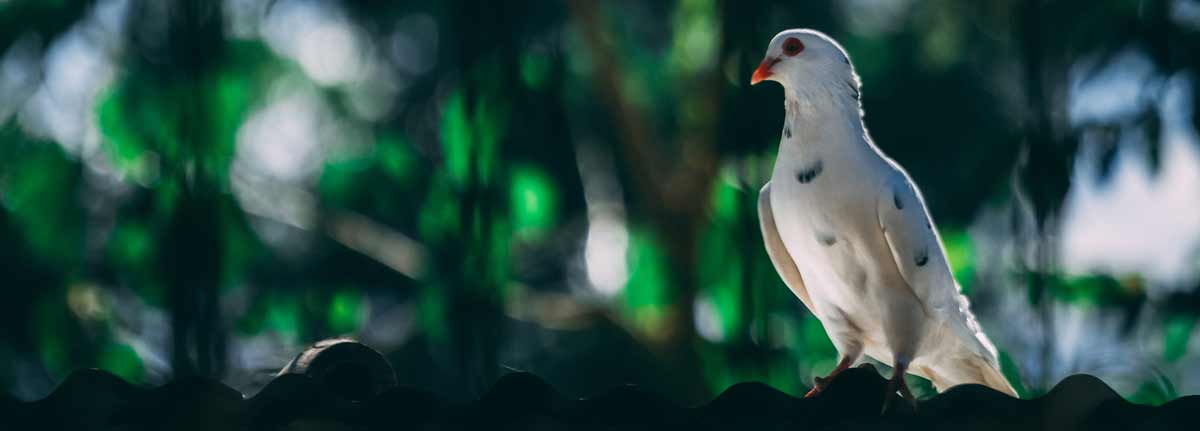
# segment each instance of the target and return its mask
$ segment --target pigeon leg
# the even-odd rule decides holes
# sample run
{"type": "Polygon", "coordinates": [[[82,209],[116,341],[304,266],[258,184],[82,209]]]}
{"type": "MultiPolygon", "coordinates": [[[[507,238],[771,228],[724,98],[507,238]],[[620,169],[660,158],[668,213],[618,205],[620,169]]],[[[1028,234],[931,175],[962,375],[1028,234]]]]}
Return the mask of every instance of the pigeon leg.
{"type": "Polygon", "coordinates": [[[803,398],[810,398],[818,394],[841,372],[849,368],[853,363],[855,359],[851,356],[847,355],[842,357],[835,369],[826,377],[816,377],[814,380],[814,386],[803,398]]]}
{"type": "Polygon", "coordinates": [[[892,376],[888,383],[887,390],[885,394],[881,414],[885,413],[889,408],[898,390],[903,398],[912,405],[914,411],[917,406],[916,400],[907,386],[904,377],[908,367],[908,363],[897,363],[893,370],[892,376]]]}

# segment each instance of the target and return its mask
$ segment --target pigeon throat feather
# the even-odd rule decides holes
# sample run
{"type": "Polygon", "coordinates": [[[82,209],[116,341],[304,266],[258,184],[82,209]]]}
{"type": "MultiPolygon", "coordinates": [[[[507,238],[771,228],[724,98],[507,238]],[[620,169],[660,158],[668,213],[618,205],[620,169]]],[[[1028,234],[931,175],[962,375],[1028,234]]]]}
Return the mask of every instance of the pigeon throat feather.
{"type": "Polygon", "coordinates": [[[817,106],[830,106],[851,108],[861,110],[861,81],[851,65],[844,68],[830,68],[830,70],[820,66],[813,66],[802,71],[786,71],[798,76],[780,77],[779,81],[785,89],[785,98],[804,104],[809,104],[817,106]]]}

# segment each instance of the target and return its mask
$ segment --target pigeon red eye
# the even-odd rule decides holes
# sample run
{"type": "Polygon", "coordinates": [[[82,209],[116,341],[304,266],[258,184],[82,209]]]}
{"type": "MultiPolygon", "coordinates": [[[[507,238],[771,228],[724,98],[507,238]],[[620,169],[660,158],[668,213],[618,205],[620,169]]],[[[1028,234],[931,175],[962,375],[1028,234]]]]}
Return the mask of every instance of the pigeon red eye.
{"type": "Polygon", "coordinates": [[[798,54],[803,51],[804,47],[803,43],[799,40],[795,38],[789,38],[784,41],[783,47],[783,53],[789,56],[794,56],[798,54]]]}

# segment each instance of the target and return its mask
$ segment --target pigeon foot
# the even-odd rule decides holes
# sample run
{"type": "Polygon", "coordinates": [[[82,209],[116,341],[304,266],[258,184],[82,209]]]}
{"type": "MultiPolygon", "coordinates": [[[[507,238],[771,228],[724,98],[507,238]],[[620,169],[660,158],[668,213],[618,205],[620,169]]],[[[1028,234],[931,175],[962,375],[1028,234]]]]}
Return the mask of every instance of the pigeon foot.
{"type": "Polygon", "coordinates": [[[814,397],[824,390],[833,380],[838,374],[847,369],[852,365],[854,359],[848,356],[844,356],[839,362],[836,368],[826,377],[814,377],[814,387],[805,394],[803,398],[809,398],[814,397]]]}
{"type": "Polygon", "coordinates": [[[893,374],[888,383],[887,389],[884,395],[884,401],[880,413],[882,415],[887,413],[891,407],[892,401],[896,398],[897,392],[910,404],[914,412],[917,410],[918,406],[915,398],[907,386],[904,376],[907,369],[907,364],[898,364],[893,370],[893,374]]]}

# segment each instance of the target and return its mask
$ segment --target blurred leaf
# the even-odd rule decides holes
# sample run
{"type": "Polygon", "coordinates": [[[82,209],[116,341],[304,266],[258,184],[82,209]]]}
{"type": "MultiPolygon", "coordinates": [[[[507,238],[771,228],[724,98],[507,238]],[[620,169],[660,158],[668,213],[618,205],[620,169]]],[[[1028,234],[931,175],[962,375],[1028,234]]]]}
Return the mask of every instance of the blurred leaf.
{"type": "Polygon", "coordinates": [[[154,251],[155,243],[151,233],[144,223],[128,220],[122,223],[115,229],[109,242],[112,248],[110,255],[118,265],[128,268],[136,268],[150,261],[154,251]]]}
{"type": "MultiPolygon", "coordinates": [[[[509,118],[507,93],[493,88],[482,95],[475,105],[473,127],[474,137],[476,141],[477,149],[473,157],[480,183],[486,185],[491,184],[494,177],[497,173],[497,167],[501,162],[500,146],[507,133],[509,118]]],[[[489,78],[488,82],[494,85],[500,85],[494,78],[489,78]]]]}
{"type": "Polygon", "coordinates": [[[418,317],[421,327],[430,339],[437,344],[449,342],[449,331],[446,325],[449,321],[446,287],[432,284],[420,290],[417,309],[418,317]]]}
{"type": "Polygon", "coordinates": [[[658,330],[666,317],[666,308],[674,302],[668,276],[668,261],[654,234],[635,228],[630,231],[630,245],[628,256],[630,263],[630,277],[626,288],[623,292],[627,311],[631,313],[634,320],[643,331],[652,332],[658,330]]]}
{"type": "Polygon", "coordinates": [[[471,225],[465,248],[466,260],[449,271],[454,271],[451,279],[465,284],[473,295],[491,300],[502,300],[508,293],[511,262],[510,251],[512,232],[503,211],[489,214],[482,213],[482,208],[476,206],[470,219],[471,225]]]}
{"type": "Polygon", "coordinates": [[[105,345],[99,354],[98,363],[98,367],[114,374],[132,383],[138,383],[144,380],[145,371],[143,363],[141,359],[134,349],[127,345],[114,342],[105,345]]]}
{"type": "Polygon", "coordinates": [[[267,302],[267,307],[264,324],[264,330],[277,333],[287,339],[295,339],[299,338],[301,323],[301,314],[299,305],[297,300],[290,296],[280,295],[276,295],[267,302]]]}
{"type": "Polygon", "coordinates": [[[1173,313],[1167,317],[1163,330],[1164,340],[1164,359],[1168,362],[1174,362],[1181,358],[1186,354],[1190,340],[1199,316],[1192,314],[1183,314],[1173,313]]]}
{"type": "Polygon", "coordinates": [[[212,174],[223,183],[228,177],[228,166],[233,159],[236,150],[237,134],[255,98],[255,85],[246,69],[250,65],[242,63],[234,63],[229,67],[222,69],[211,78],[210,89],[203,93],[208,99],[211,124],[206,127],[213,139],[199,155],[209,169],[215,170],[212,174]]]}
{"type": "Polygon", "coordinates": [[[539,238],[554,226],[557,213],[557,191],[552,179],[537,167],[526,165],[519,165],[513,169],[510,190],[510,206],[515,233],[519,237],[529,239],[539,238]]]}
{"type": "Polygon", "coordinates": [[[1180,396],[1173,384],[1163,374],[1158,374],[1157,379],[1148,381],[1142,383],[1135,392],[1128,397],[1129,402],[1158,406],[1175,399],[1180,396]]]}
{"type": "Polygon", "coordinates": [[[59,146],[51,142],[26,140],[18,131],[5,126],[0,132],[0,159],[0,207],[10,212],[20,227],[24,239],[33,253],[64,271],[69,271],[81,264],[83,245],[83,212],[77,203],[81,165],[69,159],[59,146]]]}
{"type": "Polygon", "coordinates": [[[1026,271],[1025,275],[1028,288],[1027,292],[1030,303],[1036,305],[1040,299],[1040,291],[1044,289],[1052,298],[1071,304],[1093,306],[1110,306],[1135,304],[1145,300],[1145,291],[1141,279],[1133,276],[1120,280],[1104,274],[1096,274],[1077,276],[1053,273],[1047,274],[1035,271],[1026,271]]]}
{"type": "Polygon", "coordinates": [[[78,335],[73,331],[71,318],[66,303],[65,292],[59,289],[55,289],[43,293],[42,297],[37,300],[33,316],[35,320],[32,334],[42,364],[51,377],[61,380],[74,366],[70,361],[74,353],[70,347],[76,345],[74,337],[78,335]]]}
{"type": "Polygon", "coordinates": [[[739,206],[742,191],[725,181],[715,181],[712,190],[711,203],[713,210],[712,217],[718,221],[728,223],[737,219],[738,212],[741,208],[739,206]]]}
{"type": "Polygon", "coordinates": [[[669,61],[675,75],[679,77],[690,77],[703,70],[715,67],[717,53],[720,43],[720,24],[716,15],[717,9],[716,1],[711,0],[683,0],[678,2],[672,21],[673,34],[669,61]]]}
{"type": "Polygon", "coordinates": [[[1022,377],[1019,368],[1013,360],[1011,356],[1006,351],[1000,350],[998,354],[1001,371],[1005,378],[1014,388],[1021,399],[1026,399],[1037,395],[1024,386],[1022,377]]]}
{"type": "Polygon", "coordinates": [[[905,374],[905,380],[914,396],[918,399],[923,399],[934,396],[938,393],[932,382],[924,378],[911,374],[905,374]]]}
{"type": "Polygon", "coordinates": [[[718,345],[707,343],[701,343],[698,348],[699,356],[704,372],[704,376],[708,383],[709,387],[713,388],[715,392],[720,392],[738,382],[739,380],[734,374],[734,368],[727,356],[718,345]]]}
{"type": "Polygon", "coordinates": [[[1046,287],[1054,297],[1066,303],[1105,306],[1123,304],[1143,300],[1145,294],[1139,282],[1132,280],[1123,283],[1108,275],[1069,276],[1053,275],[1046,278],[1046,287]]]}
{"type": "MultiPolygon", "coordinates": [[[[739,189],[726,181],[719,180],[714,182],[710,198],[711,216],[701,238],[698,250],[699,256],[699,265],[696,269],[701,288],[711,299],[716,309],[723,336],[738,339],[750,336],[748,329],[750,321],[757,318],[747,301],[748,297],[746,290],[755,286],[747,276],[746,260],[742,248],[729,246],[743,241],[744,226],[740,223],[745,220],[746,214],[756,211],[756,206],[747,206],[747,204],[757,205],[756,195],[753,191],[739,189]]],[[[774,285],[778,277],[771,265],[768,272],[774,285]]],[[[763,250],[754,256],[766,256],[763,250]]]]}
{"type": "Polygon", "coordinates": [[[272,333],[282,338],[288,342],[296,342],[301,334],[302,310],[300,300],[295,292],[269,292],[255,299],[250,312],[245,313],[238,321],[237,329],[244,334],[255,335],[266,333],[272,333]]]}
{"type": "Polygon", "coordinates": [[[944,245],[948,260],[955,278],[961,286],[963,294],[969,295],[975,275],[975,266],[974,245],[970,235],[967,231],[960,229],[947,228],[939,230],[944,245]]]}
{"type": "Polygon", "coordinates": [[[372,173],[370,169],[374,161],[366,157],[328,162],[321,171],[318,183],[318,189],[323,202],[344,207],[349,205],[366,184],[374,182],[370,175],[372,173]]]}
{"type": "Polygon", "coordinates": [[[721,329],[722,339],[728,339],[749,336],[744,330],[746,326],[746,320],[752,317],[743,315],[744,290],[750,286],[743,286],[743,262],[738,248],[727,246],[737,242],[735,227],[732,223],[723,223],[715,217],[702,236],[699,249],[700,263],[696,269],[702,292],[706,293],[714,305],[721,329]]]}
{"type": "Polygon", "coordinates": [[[490,184],[498,164],[499,146],[506,133],[508,117],[508,105],[496,93],[485,88],[477,93],[473,104],[469,105],[461,89],[455,90],[444,103],[440,125],[441,138],[445,167],[450,178],[458,188],[465,187],[472,176],[481,184],[490,184]]]}
{"type": "Polygon", "coordinates": [[[440,123],[441,139],[445,168],[448,176],[456,186],[461,187],[466,184],[469,173],[472,143],[471,129],[468,118],[466,103],[462,91],[454,91],[447,99],[444,104],[442,116],[440,123]]]}
{"type": "Polygon", "coordinates": [[[535,48],[530,48],[523,51],[520,58],[520,69],[522,82],[531,89],[539,91],[544,89],[550,73],[551,59],[546,53],[539,49],[535,48]]]}
{"type": "Polygon", "coordinates": [[[96,106],[99,129],[103,138],[103,143],[118,170],[143,182],[151,181],[150,174],[157,172],[159,163],[164,164],[163,169],[173,171],[189,160],[179,140],[182,135],[179,124],[181,106],[173,100],[190,99],[183,95],[176,94],[174,89],[148,84],[158,81],[134,72],[102,93],[96,106]]]}
{"type": "Polygon", "coordinates": [[[365,322],[366,312],[365,307],[366,301],[362,292],[356,289],[342,289],[335,292],[329,303],[328,319],[330,330],[337,334],[347,334],[357,332],[365,322]]]}
{"type": "Polygon", "coordinates": [[[458,234],[462,223],[459,208],[459,197],[453,190],[449,181],[443,176],[439,175],[434,177],[427,192],[425,201],[418,216],[419,230],[423,240],[438,243],[458,234]]]}
{"type": "Polygon", "coordinates": [[[939,7],[930,8],[926,13],[920,15],[924,20],[917,28],[922,34],[921,63],[927,68],[936,71],[950,67],[961,59],[965,47],[964,34],[963,12],[953,7],[958,3],[946,2],[939,7]]]}
{"type": "Polygon", "coordinates": [[[798,346],[798,353],[802,360],[802,365],[811,370],[813,376],[825,376],[836,366],[837,350],[829,338],[820,320],[814,316],[808,315],[801,320],[801,331],[797,334],[800,338],[795,345],[798,346]]]}
{"type": "Polygon", "coordinates": [[[168,177],[157,183],[154,192],[155,217],[159,217],[163,220],[168,220],[178,206],[182,198],[183,186],[175,177],[168,177]]]}
{"type": "Polygon", "coordinates": [[[385,133],[380,136],[376,144],[375,155],[386,174],[396,181],[410,181],[416,172],[418,160],[410,146],[401,136],[391,133],[385,133]]]}
{"type": "Polygon", "coordinates": [[[121,86],[115,85],[97,96],[97,117],[98,127],[109,149],[109,154],[117,167],[137,178],[145,177],[146,161],[143,157],[146,147],[136,133],[128,124],[122,111],[121,92],[121,86]]]}
{"type": "Polygon", "coordinates": [[[155,234],[149,225],[133,217],[124,217],[117,225],[108,241],[106,257],[110,258],[112,267],[118,270],[124,283],[131,287],[141,300],[152,306],[159,307],[166,307],[166,295],[163,287],[158,279],[157,268],[159,261],[157,257],[158,243],[155,239],[155,234]]]}
{"type": "Polygon", "coordinates": [[[247,272],[258,258],[264,251],[264,247],[259,238],[251,229],[244,215],[233,200],[224,195],[219,202],[220,207],[219,212],[221,220],[221,279],[218,284],[225,290],[237,285],[245,276],[247,272]]]}

